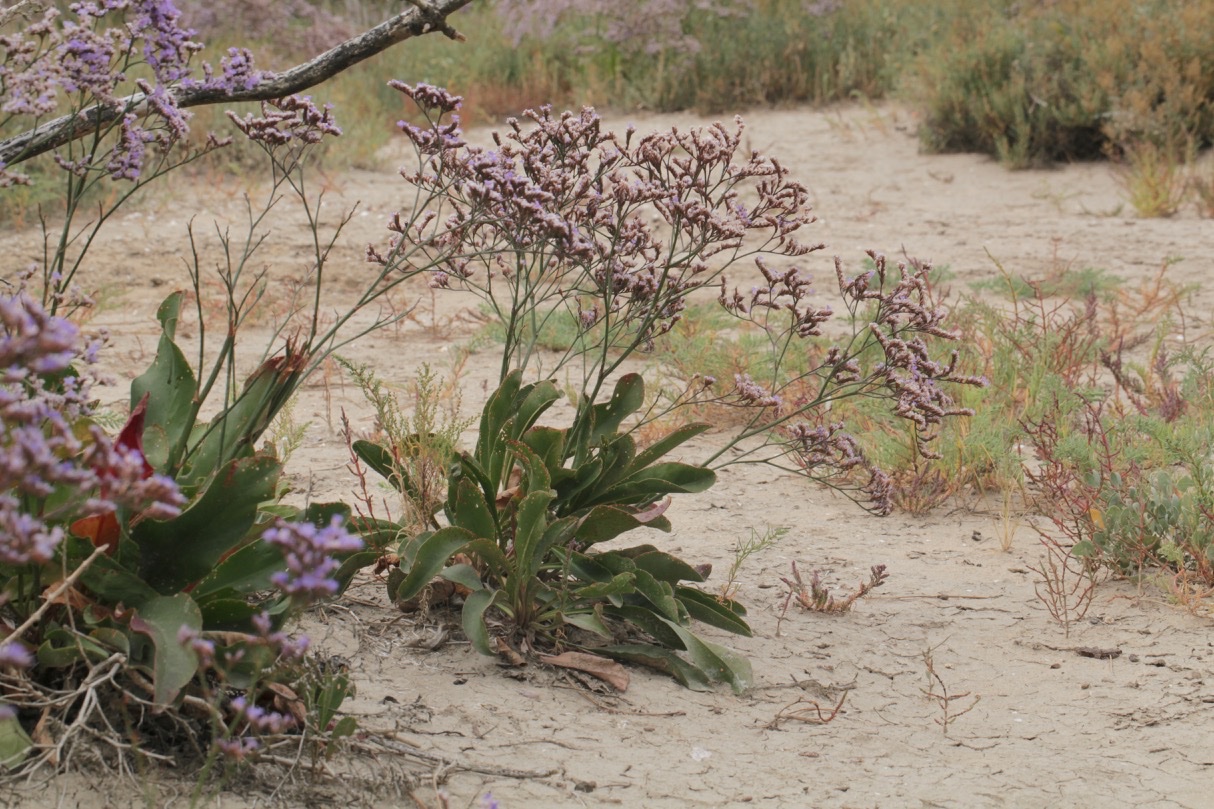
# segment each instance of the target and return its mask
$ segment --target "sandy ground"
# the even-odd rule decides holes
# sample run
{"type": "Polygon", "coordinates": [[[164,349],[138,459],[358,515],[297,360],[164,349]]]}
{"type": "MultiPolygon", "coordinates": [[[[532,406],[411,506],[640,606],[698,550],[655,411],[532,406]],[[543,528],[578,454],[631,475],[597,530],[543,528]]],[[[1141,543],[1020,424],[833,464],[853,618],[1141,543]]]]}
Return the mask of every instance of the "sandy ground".
{"type": "MultiPolygon", "coordinates": [[[[995,538],[1007,527],[997,509],[980,501],[956,503],[927,517],[876,518],[802,481],[758,469],[728,469],[714,489],[672,507],[673,534],[645,538],[694,562],[712,562],[716,588],[738,542],[768,525],[791,529],[779,544],[752,557],[741,571],[739,597],[750,607],[754,638],[704,633],[745,653],[754,663],[756,685],[746,693],[693,693],[660,676],[636,669],[624,695],[588,691],[552,670],[504,668],[472,651],[457,633],[433,652],[418,647],[443,632],[441,615],[419,624],[382,605],[376,582],[361,582],[346,600],[309,616],[305,629],[324,652],[348,657],[359,693],[347,706],[368,730],[388,733],[425,755],[360,754],[335,765],[342,778],[320,782],[263,780],[232,789],[214,802],[224,806],[480,806],[487,792],[503,807],[589,806],[952,807],[1200,807],[1214,805],[1214,640],[1210,617],[1171,606],[1159,591],[1116,582],[1103,585],[1087,618],[1065,635],[1033,593],[1038,542],[1024,515],[1009,552],[995,538]],[[792,610],[778,623],[790,561],[841,588],[852,588],[876,563],[888,566],[889,582],[846,615],[828,616],[792,610]],[[1120,650],[1114,659],[1084,657],[1083,649],[1120,650]],[[827,715],[843,700],[831,722],[817,723],[816,703],[827,715]]],[[[1148,278],[1170,257],[1173,281],[1205,283],[1214,246],[1214,225],[1189,211],[1169,220],[1140,220],[1122,204],[1114,173],[1103,163],[1011,174],[982,156],[920,156],[910,115],[895,107],[750,112],[746,117],[752,146],[779,157],[814,194],[817,238],[858,266],[864,247],[931,259],[952,269],[955,289],[997,275],[996,261],[1014,275],[1038,276],[1064,268],[1098,267],[1130,280],[1148,278]]],[[[230,190],[204,186],[177,191],[117,220],[94,254],[87,283],[102,289],[99,323],[115,333],[110,367],[121,377],[146,364],[155,345],[154,310],[167,290],[184,285],[185,221],[197,209],[198,223],[237,215],[240,198],[230,190]]],[[[357,390],[331,377],[310,386],[296,414],[310,429],[290,468],[296,488],[320,500],[350,497],[345,453],[331,422],[344,407],[360,430],[371,424],[357,390]]],[[[355,282],[366,242],[383,240],[382,223],[405,195],[393,173],[353,172],[325,178],[331,211],[362,201],[334,263],[338,295],[355,282]]],[[[389,381],[403,384],[425,360],[441,371],[467,328],[443,325],[453,304],[441,302],[417,322],[366,338],[343,353],[370,363],[389,381]]],[[[67,778],[10,796],[16,805],[74,807],[187,804],[171,781],[143,786],[67,778]]],[[[266,256],[287,273],[300,271],[308,253],[302,225],[277,224],[266,256]]],[[[478,405],[498,359],[491,350],[473,356],[461,377],[467,409],[478,405]]],[[[36,259],[35,241],[29,232],[0,236],[10,268],[36,259]]],[[[1190,304],[1192,336],[1203,333],[1214,287],[1205,286],[1190,304]]],[[[611,121],[646,128],[698,123],[687,115],[611,121]]],[[[816,255],[809,268],[829,281],[830,256],[816,255]]],[[[122,384],[106,393],[122,401],[122,384]]]]}

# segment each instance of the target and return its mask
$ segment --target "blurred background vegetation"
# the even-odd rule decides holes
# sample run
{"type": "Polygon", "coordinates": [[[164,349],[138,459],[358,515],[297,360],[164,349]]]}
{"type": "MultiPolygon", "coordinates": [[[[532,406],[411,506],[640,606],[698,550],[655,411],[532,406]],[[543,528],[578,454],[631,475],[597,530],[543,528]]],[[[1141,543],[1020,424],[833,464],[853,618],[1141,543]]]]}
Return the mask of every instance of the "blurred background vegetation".
{"type": "MultiPolygon", "coordinates": [[[[534,105],[593,106],[611,110],[692,110],[713,114],[764,105],[827,104],[854,99],[897,97],[919,111],[923,146],[930,151],[971,151],[991,154],[1013,169],[1072,159],[1185,160],[1214,140],[1214,0],[585,0],[483,0],[458,13],[453,22],[469,37],[466,44],[430,36],[398,46],[345,74],[324,90],[351,136],[340,148],[342,162],[371,165],[402,111],[400,96],[383,85],[388,78],[435,83],[467,96],[466,123],[495,121],[534,105]]],[[[185,15],[214,55],[234,44],[253,48],[264,68],[280,68],[400,11],[398,0],[178,0],[185,15]]]]}
{"type": "MultiPolygon", "coordinates": [[[[377,155],[393,138],[396,120],[406,113],[400,95],[384,84],[389,78],[438,84],[466,97],[464,124],[491,123],[541,104],[575,108],[586,104],[617,113],[638,110],[732,113],[759,106],[835,103],[895,97],[917,113],[924,150],[990,153],[1010,168],[1036,167],[1059,161],[1109,158],[1121,164],[1129,201],[1141,215],[1170,215],[1190,196],[1204,216],[1214,216],[1214,160],[1199,171],[1194,160],[1214,139],[1214,0],[479,0],[452,18],[467,43],[429,36],[405,42],[346,72],[316,92],[334,106],[346,135],[324,157],[328,169],[382,167],[377,155]]],[[[201,57],[213,63],[232,45],[250,47],[262,69],[284,69],[400,12],[403,0],[176,0],[187,22],[208,46],[201,57]]],[[[55,199],[57,189],[37,184],[8,193],[0,217],[10,219],[55,199]]],[[[247,146],[219,151],[204,168],[209,171],[238,172],[256,158],[247,146]]],[[[196,109],[195,137],[230,130],[221,107],[196,109]]]]}

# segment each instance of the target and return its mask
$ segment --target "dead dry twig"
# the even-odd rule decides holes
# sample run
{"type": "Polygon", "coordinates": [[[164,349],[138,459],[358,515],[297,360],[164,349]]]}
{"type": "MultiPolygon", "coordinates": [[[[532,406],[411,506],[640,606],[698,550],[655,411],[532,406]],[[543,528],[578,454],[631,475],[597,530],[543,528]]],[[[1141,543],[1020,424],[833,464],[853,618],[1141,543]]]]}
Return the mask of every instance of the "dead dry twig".
{"type": "Polygon", "coordinates": [[[810,724],[822,725],[830,723],[840,714],[849,691],[844,690],[841,694],[837,703],[828,711],[823,709],[817,701],[804,697],[799,698],[795,701],[783,707],[770,722],[765,725],[766,729],[777,730],[785,721],[795,721],[810,724]]]}

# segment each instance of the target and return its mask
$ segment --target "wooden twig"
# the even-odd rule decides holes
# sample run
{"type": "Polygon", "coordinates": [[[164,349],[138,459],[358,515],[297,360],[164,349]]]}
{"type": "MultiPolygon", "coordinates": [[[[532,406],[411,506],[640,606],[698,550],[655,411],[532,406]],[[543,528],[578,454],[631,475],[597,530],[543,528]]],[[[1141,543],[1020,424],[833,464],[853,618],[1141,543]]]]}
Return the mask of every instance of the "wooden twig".
{"type": "MultiPolygon", "coordinates": [[[[260,82],[250,89],[228,90],[201,86],[168,88],[178,107],[183,108],[216,104],[277,99],[307,90],[402,41],[437,31],[459,42],[465,38],[446,21],[449,15],[469,4],[473,0],[408,0],[413,7],[305,62],[282,72],[264,74],[260,82]]],[[[93,133],[116,121],[129,112],[143,109],[147,101],[147,95],[141,92],[118,99],[114,104],[98,104],[73,114],[55,118],[18,135],[0,141],[0,163],[9,167],[93,133]]]]}
{"type": "Polygon", "coordinates": [[[774,730],[779,729],[781,722],[792,720],[810,724],[827,724],[834,720],[842,710],[848,691],[844,690],[841,694],[836,704],[827,711],[816,701],[803,697],[783,707],[777,714],[765,727],[774,730]]]}
{"type": "Polygon", "coordinates": [[[98,547],[49,595],[45,598],[43,604],[18,627],[8,635],[8,641],[20,638],[22,634],[36,624],[50,607],[65,592],[74,585],[93,562],[106,551],[106,546],[102,545],[98,547]]]}

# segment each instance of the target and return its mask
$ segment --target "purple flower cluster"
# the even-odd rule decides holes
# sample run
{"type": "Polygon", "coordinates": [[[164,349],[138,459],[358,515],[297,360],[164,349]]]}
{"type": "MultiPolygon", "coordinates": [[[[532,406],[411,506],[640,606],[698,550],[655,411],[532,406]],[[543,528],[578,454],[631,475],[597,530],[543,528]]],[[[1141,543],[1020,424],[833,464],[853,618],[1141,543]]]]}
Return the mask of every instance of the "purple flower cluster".
{"type": "Polygon", "coordinates": [[[21,644],[17,642],[7,642],[0,645],[0,669],[26,669],[33,665],[34,659],[28,650],[21,644]]]}
{"type": "Polygon", "coordinates": [[[331,103],[318,108],[309,96],[290,96],[261,104],[262,116],[256,118],[251,112],[242,118],[229,110],[227,116],[247,138],[270,150],[289,144],[308,145],[319,143],[325,135],[340,136],[342,132],[333,119],[331,103]]]}
{"type": "Polygon", "coordinates": [[[66,19],[53,7],[22,31],[0,37],[4,58],[0,71],[6,89],[5,112],[38,116],[54,112],[59,103],[59,90],[71,95],[83,93],[94,102],[114,105],[116,88],[125,81],[135,53],[140,53],[162,87],[188,76],[190,56],[203,47],[191,39],[193,32],[179,25],[180,14],[171,0],[104,0],[100,3],[73,3],[69,10],[73,18],[66,19]]]}
{"type": "Polygon", "coordinates": [[[56,49],[53,60],[58,63],[61,75],[58,81],[63,90],[69,93],[85,93],[93,95],[100,99],[112,100],[114,88],[122,79],[121,75],[116,75],[109,69],[115,56],[116,30],[97,31],[91,27],[69,21],[64,23],[62,33],[63,41],[56,49]]]}
{"type": "MultiPolygon", "coordinates": [[[[78,329],[69,321],[51,316],[36,302],[21,290],[14,295],[0,296],[0,326],[5,331],[0,342],[0,371],[3,375],[2,382],[8,384],[26,381],[33,375],[55,374],[67,370],[76,356],[80,338],[78,329]]],[[[72,403],[79,404],[81,398],[75,397],[72,403]]]]}
{"type": "Polygon", "coordinates": [[[206,89],[219,89],[227,91],[250,91],[259,84],[265,76],[265,72],[255,69],[253,53],[246,48],[230,47],[226,56],[220,59],[221,75],[215,77],[214,68],[208,63],[204,63],[202,69],[204,77],[202,81],[187,80],[182,82],[182,86],[196,86],[206,89]]]}
{"type": "Polygon", "coordinates": [[[228,739],[216,739],[215,744],[216,748],[223,754],[226,759],[237,762],[243,761],[260,750],[260,742],[256,738],[248,737],[237,737],[228,739]]]}
{"type": "MultiPolygon", "coordinates": [[[[199,86],[231,92],[253,88],[263,77],[254,67],[250,52],[233,47],[222,60],[219,77],[210,65],[203,64],[204,81],[190,79],[192,58],[203,46],[193,39],[194,32],[181,24],[181,13],[172,0],[103,0],[72,3],[64,13],[52,7],[22,30],[0,37],[0,87],[4,88],[0,112],[39,118],[55,113],[65,104],[73,113],[93,104],[114,108],[124,103],[119,97],[121,86],[130,80],[146,98],[144,106],[125,115],[113,126],[119,137],[110,151],[94,163],[116,180],[138,181],[142,175],[148,145],[154,143],[166,150],[187,136],[189,113],[179,107],[171,89],[176,86],[199,86]],[[152,81],[132,77],[141,63],[151,69],[152,81]]],[[[80,175],[95,167],[87,157],[80,160],[64,160],[65,167],[80,175]]],[[[0,168],[0,188],[27,180],[24,176],[0,168]]]]}
{"type": "Polygon", "coordinates": [[[30,185],[31,183],[29,176],[19,172],[9,170],[4,162],[0,160],[0,189],[5,189],[20,185],[30,185]]]}
{"type": "MultiPolygon", "coordinates": [[[[498,278],[512,286],[535,281],[555,303],[561,298],[571,311],[591,311],[583,301],[597,300],[596,323],[607,319],[612,340],[631,340],[643,351],[678,322],[690,293],[716,283],[720,270],[708,262],[719,254],[724,265],[752,252],[796,256],[821,248],[797,242],[796,232],[811,221],[807,192],[775,161],[742,150],[742,123],[660,132],[637,138],[631,130],[621,137],[605,130],[594,109],[556,114],[548,107],[525,113],[529,127],[512,118],[507,133],[495,135],[495,148],[465,146],[459,127],[445,121],[444,115],[458,108],[459,98],[427,85],[411,87],[395,81],[393,86],[420,106],[428,125],[401,124],[422,158],[421,169],[403,176],[439,203],[413,219],[426,225],[409,228],[394,216],[389,250],[368,249],[369,260],[390,266],[403,254],[421,250],[441,272],[431,283],[440,288],[474,288],[492,296],[498,278]]],[[[783,298],[785,285],[793,295],[804,296],[796,275],[772,277],[772,306],[791,304],[809,333],[824,313],[783,298]]]]}
{"type": "Polygon", "coordinates": [[[735,386],[736,394],[741,403],[747,406],[780,408],[781,403],[780,396],[773,394],[754,381],[748,373],[742,374],[735,374],[735,386]]]}
{"type": "Polygon", "coordinates": [[[826,425],[812,426],[806,423],[793,425],[788,431],[788,440],[797,453],[797,458],[802,467],[807,470],[826,467],[842,471],[850,470],[865,463],[859,446],[852,436],[842,430],[844,426],[840,421],[826,425]]]}
{"type": "Polygon", "coordinates": [[[186,501],[173,479],[161,474],[148,474],[150,467],[141,450],[114,444],[95,425],[90,427],[92,444],[84,455],[84,462],[92,470],[99,488],[100,497],[86,502],[86,510],[102,510],[116,506],[140,511],[142,517],[147,519],[166,520],[178,516],[186,501]]]}
{"type": "Polygon", "coordinates": [[[120,128],[119,144],[112,152],[109,160],[106,165],[106,170],[113,179],[138,180],[142,171],[146,145],[156,139],[154,134],[142,128],[136,115],[128,114],[123,118],[120,128]]]}
{"type": "Polygon", "coordinates": [[[229,703],[230,709],[236,714],[238,721],[242,721],[246,724],[249,731],[257,735],[270,734],[281,734],[294,726],[294,721],[291,716],[272,711],[268,711],[250,702],[243,696],[238,696],[229,703]]]}
{"type": "MultiPolygon", "coordinates": [[[[721,290],[717,300],[726,310],[740,316],[751,316],[756,308],[788,312],[792,319],[791,327],[797,336],[803,338],[821,335],[821,326],[833,316],[833,310],[828,306],[812,308],[804,299],[813,294],[810,279],[794,266],[783,272],[774,271],[762,256],[757,256],[755,262],[767,285],[752,287],[748,300],[735,289],[730,295],[727,291],[726,278],[721,279],[721,290]]],[[[825,245],[817,245],[812,249],[822,249],[825,245]]]]}
{"type": "Polygon", "coordinates": [[[216,648],[214,642],[203,638],[199,631],[187,625],[183,625],[179,630],[177,638],[178,643],[190,650],[197,656],[200,670],[206,670],[214,665],[216,648]]]}
{"type": "Polygon", "coordinates": [[[453,95],[443,88],[420,82],[415,85],[409,85],[398,80],[389,80],[388,86],[400,92],[408,98],[414,101],[418,108],[428,113],[435,114],[439,117],[459,110],[463,102],[463,97],[453,95]]]}
{"type": "MultiPolygon", "coordinates": [[[[193,53],[201,50],[202,45],[192,39],[195,32],[179,25],[181,14],[172,0],[132,0],[130,7],[134,12],[134,19],[127,22],[134,40],[140,40],[145,61],[153,70],[159,85],[164,86],[188,77],[190,70],[188,64],[193,53]]],[[[111,7],[117,7],[117,2],[111,2],[111,7]]]]}
{"type": "Polygon", "coordinates": [[[64,535],[62,524],[75,517],[104,512],[121,505],[146,511],[149,516],[166,517],[178,514],[182,499],[173,481],[157,476],[146,477],[143,459],[117,447],[94,425],[87,447],[75,428],[90,412],[90,377],[73,372],[73,362],[86,366],[92,361],[95,345],[81,351],[79,331],[69,321],[48,315],[40,305],[20,289],[16,294],[0,297],[0,416],[5,428],[0,447],[0,563],[11,565],[42,564],[49,561],[64,535]],[[57,489],[75,490],[79,495],[50,513],[43,504],[57,489]]]}
{"type": "Polygon", "coordinates": [[[336,515],[328,526],[321,528],[306,522],[289,523],[281,520],[263,533],[263,541],[281,548],[288,568],[274,575],[272,581],[286,595],[303,603],[335,595],[340,584],[331,577],[341,564],[332,555],[357,551],[363,547],[362,540],[346,531],[341,517],[336,515]]]}
{"type": "Polygon", "coordinates": [[[845,431],[842,421],[815,425],[804,422],[780,430],[787,442],[786,448],[799,468],[816,480],[847,479],[854,471],[865,470],[869,479],[858,488],[868,501],[868,508],[875,513],[885,515],[893,511],[893,484],[887,474],[867,461],[856,439],[845,431]]]}
{"type": "Polygon", "coordinates": [[[293,660],[302,659],[310,645],[309,639],[305,636],[292,638],[284,632],[274,629],[273,620],[267,612],[263,611],[251,619],[259,635],[261,643],[274,652],[277,657],[286,660],[293,660]]]}
{"type": "Polygon", "coordinates": [[[935,438],[933,430],[947,417],[974,415],[971,409],[958,406],[939,384],[944,382],[981,387],[988,383],[984,378],[956,373],[958,352],[953,351],[947,364],[931,358],[925,335],[951,341],[957,339],[957,334],[944,328],[945,311],[933,305],[925,277],[929,267],[898,263],[899,277],[891,289],[887,290],[887,263],[884,255],[868,251],[877,269],[851,278],[844,277],[840,260],[836,259],[836,273],[841,291],[853,309],[864,302],[874,307],[869,330],[883,351],[884,360],[871,371],[893,397],[895,414],[914,423],[920,434],[920,450],[926,458],[940,457],[925,444],[935,438]]]}

